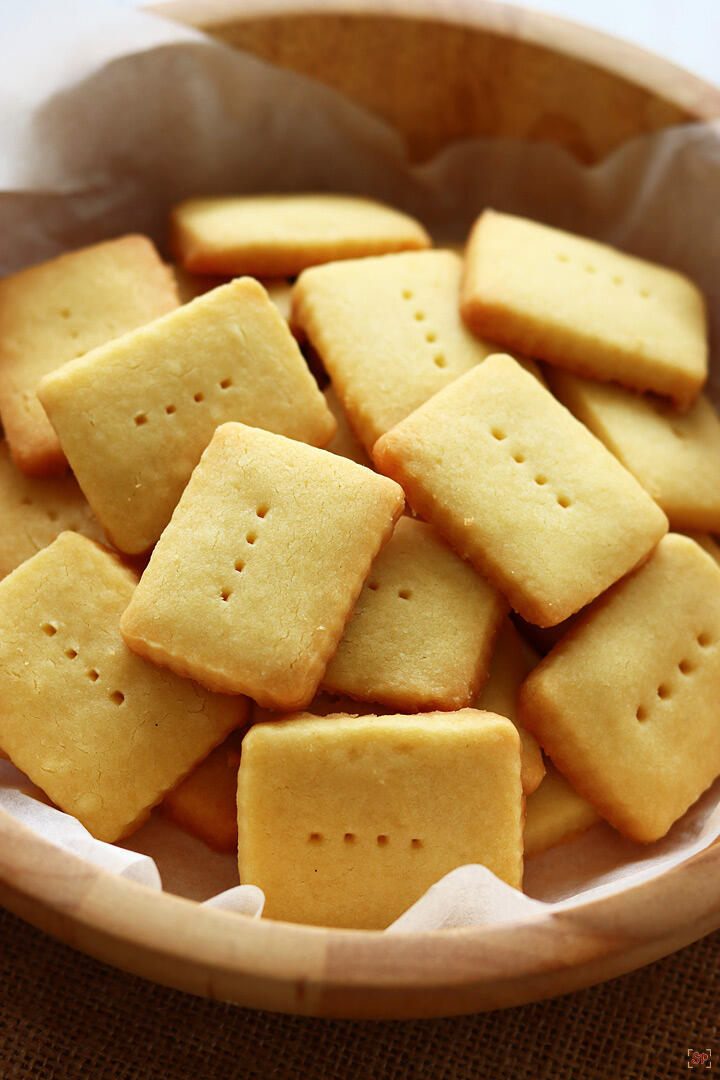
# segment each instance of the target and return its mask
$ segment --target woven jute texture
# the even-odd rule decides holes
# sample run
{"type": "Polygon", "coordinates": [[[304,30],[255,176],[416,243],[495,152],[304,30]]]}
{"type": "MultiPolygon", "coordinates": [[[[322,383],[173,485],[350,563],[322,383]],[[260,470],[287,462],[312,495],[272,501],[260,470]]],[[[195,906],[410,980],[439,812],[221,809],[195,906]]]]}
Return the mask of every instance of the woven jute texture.
{"type": "Polygon", "coordinates": [[[672,1080],[701,1071],[688,1069],[688,1049],[712,1048],[712,1071],[701,1070],[709,1078],[720,1068],[720,933],[632,975],[554,1001],[488,1014],[456,1019],[394,1023],[368,1023],[313,1020],[246,1011],[171,991],[123,974],[60,945],[8,914],[0,911],[0,1080],[293,1080],[483,1080],[487,1077],[526,1080],[597,1078],[601,1080],[672,1080]]]}

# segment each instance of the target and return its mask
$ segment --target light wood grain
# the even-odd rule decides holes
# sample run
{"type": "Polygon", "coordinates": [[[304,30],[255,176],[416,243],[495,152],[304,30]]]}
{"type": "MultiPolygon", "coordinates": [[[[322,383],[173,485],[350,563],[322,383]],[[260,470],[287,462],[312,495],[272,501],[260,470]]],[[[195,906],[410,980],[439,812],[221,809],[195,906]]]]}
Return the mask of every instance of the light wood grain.
{"type": "MultiPolygon", "coordinates": [[[[443,1015],[502,1007],[551,996],[607,979],[659,958],[720,926],[720,844],[654,881],[566,913],[521,925],[387,936],[378,933],[329,930],[253,920],[153,891],[106,873],[55,847],[0,811],[0,903],[61,940],[121,968],[181,989],[250,1006],[323,1016],[398,1017],[443,1015]]],[[[159,9],[269,60],[323,80],[400,127],[414,156],[424,158],[458,135],[516,135],[558,143],[590,163],[634,135],[683,121],[720,116],[720,91],[661,60],[632,47],[556,19],[481,0],[333,0],[329,5],[318,0],[175,0],[159,9]]]]}

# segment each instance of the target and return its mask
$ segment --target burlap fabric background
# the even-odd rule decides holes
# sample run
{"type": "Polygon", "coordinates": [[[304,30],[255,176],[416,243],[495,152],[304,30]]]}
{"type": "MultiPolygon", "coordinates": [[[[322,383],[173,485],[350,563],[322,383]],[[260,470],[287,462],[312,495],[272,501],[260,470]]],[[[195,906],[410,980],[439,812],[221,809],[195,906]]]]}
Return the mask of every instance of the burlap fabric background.
{"type": "Polygon", "coordinates": [[[466,1018],[398,1023],[366,1023],[311,1020],[246,1011],[181,994],[120,973],[60,945],[5,912],[0,912],[0,1080],[295,1080],[478,1080],[511,1077],[515,1080],[579,1080],[660,1080],[696,1075],[688,1069],[687,1048],[713,1048],[712,1073],[720,1068],[720,932],[646,969],[598,987],[546,1003],[466,1018]]]}

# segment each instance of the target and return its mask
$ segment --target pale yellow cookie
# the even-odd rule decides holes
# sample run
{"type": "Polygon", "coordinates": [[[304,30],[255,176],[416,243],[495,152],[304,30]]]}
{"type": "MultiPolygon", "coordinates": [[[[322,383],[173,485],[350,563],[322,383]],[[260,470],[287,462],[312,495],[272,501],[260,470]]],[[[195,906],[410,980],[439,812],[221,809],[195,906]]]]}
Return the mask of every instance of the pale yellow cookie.
{"type": "Polygon", "coordinates": [[[602,445],[540,383],[509,356],[495,355],[436,395],[379,440],[372,455],[379,470],[401,483],[415,512],[434,523],[464,558],[468,558],[508,599],[513,608],[527,620],[541,626],[555,625],[586,604],[646,557],[667,528],[667,518],[635,480],[602,445]]]}
{"type": "Polygon", "coordinates": [[[450,714],[432,713],[413,716],[315,717],[300,713],[288,720],[254,726],[244,740],[238,787],[239,867],[241,881],[259,886],[266,895],[266,917],[310,924],[373,929],[384,929],[447,872],[466,864],[483,864],[516,889],[522,881],[522,798],[518,733],[505,718],[469,709],[450,714]]]}
{"type": "MultiPolygon", "coordinates": [[[[219,746],[214,749],[178,786],[166,795],[160,807],[162,816],[202,841],[212,849],[225,853],[235,852],[237,845],[237,780],[243,730],[236,730],[219,746]]],[[[244,699],[238,699],[242,702],[240,723],[244,723],[246,712],[244,699]]]]}
{"type": "Polygon", "coordinates": [[[508,617],[502,623],[496,642],[485,685],[474,703],[474,707],[506,717],[517,727],[521,742],[521,772],[524,795],[529,795],[537,789],[545,773],[545,767],[539,745],[535,737],[520,724],[517,717],[517,697],[521,683],[540,659],[518,633],[508,617]]]}
{"type": "Polygon", "coordinates": [[[686,530],[685,534],[697,543],[720,565],[720,546],[714,538],[706,533],[702,533],[686,530]]]}
{"type": "Polygon", "coordinates": [[[330,384],[322,391],[328,407],[336,422],[337,428],[335,435],[325,448],[329,451],[345,457],[369,468],[373,467],[370,459],[353,432],[343,408],[330,384]]]}
{"type": "Polygon", "coordinates": [[[401,489],[391,481],[341,457],[243,424],[224,424],[216,431],[157,546],[120,626],[129,646],[156,662],[194,678],[213,689],[247,694],[259,703],[278,710],[304,707],[312,698],[341,637],[374,558],[389,537],[404,505],[401,489]]]}
{"type": "Polygon", "coordinates": [[[538,855],[562,843],[573,840],[602,819],[587,800],[578,794],[558,771],[549,765],[545,776],[536,791],[527,798],[524,837],[524,852],[526,858],[538,855]]]}
{"type": "Polygon", "coordinates": [[[41,377],[83,354],[178,307],[178,294],[171,271],[163,264],[150,239],[133,235],[73,251],[0,280],[0,413],[13,460],[19,469],[33,476],[64,471],[66,464],[60,444],[35,393],[41,377]]]}
{"type": "Polygon", "coordinates": [[[395,209],[365,198],[326,194],[295,194],[193,198],[182,202],[173,209],[170,220],[171,246],[180,263],[187,269],[201,273],[248,274],[266,278],[294,276],[307,267],[330,261],[429,247],[431,242],[424,228],[414,219],[395,209]]]}
{"type": "Polygon", "coordinates": [[[167,316],[95,351],[45,378],[38,391],[79,482],[97,516],[118,549],[140,554],[155,542],[166,525],[192,471],[219,424],[229,420],[239,420],[322,446],[334,433],[335,423],[288,327],[259,283],[246,277],[211,291],[167,316]]]}
{"type": "Polygon", "coordinates": [[[146,818],[148,811],[241,721],[243,705],[237,699],[209,694],[194,683],[161,670],[132,653],[123,643],[117,626],[132,595],[137,578],[114,555],[78,534],[67,532],[0,582],[0,744],[13,762],[63,810],[76,817],[98,839],[114,842],[129,833],[146,818]]]}
{"type": "Polygon", "coordinates": [[[486,679],[494,642],[507,606],[502,597],[467,563],[460,559],[430,525],[405,516],[400,519],[388,544],[376,559],[337,650],[322,680],[326,690],[408,712],[436,709],[454,710],[468,706],[486,679]]]}
{"type": "Polygon", "coordinates": [[[601,815],[630,839],[646,843],[660,838],[720,773],[720,707],[717,689],[720,679],[720,567],[688,537],[670,534],[662,540],[645,564],[595,603],[528,678],[520,690],[520,720],[534,732],[556,766],[601,815]]]}
{"type": "Polygon", "coordinates": [[[355,260],[318,267],[302,274],[293,290],[293,323],[300,326],[322,359],[342,406],[369,454],[378,437],[453,380],[479,364],[495,347],[477,339],[463,324],[458,309],[462,260],[450,251],[435,250],[355,260]]]}
{"type": "Polygon", "coordinates": [[[622,253],[611,247],[521,218],[486,209],[471,232],[466,255],[461,307],[466,322],[478,333],[506,347],[599,380],[613,380],[641,391],[652,391],[674,399],[682,407],[692,402],[707,377],[707,331],[704,299],[697,287],[682,274],[622,253]]]}
{"type": "Polygon", "coordinates": [[[616,385],[588,380],[557,369],[547,369],[547,378],[554,393],[607,447],[636,478],[667,515],[671,527],[677,529],[720,530],[720,420],[710,400],[701,394],[685,413],[680,413],[665,401],[656,397],[638,395],[616,385]]]}
{"type": "Polygon", "coordinates": [[[28,477],[13,467],[6,441],[0,441],[0,579],[53,541],[63,531],[70,530],[81,533],[102,543],[104,535],[80,489],[70,474],[42,479],[28,477]]]}

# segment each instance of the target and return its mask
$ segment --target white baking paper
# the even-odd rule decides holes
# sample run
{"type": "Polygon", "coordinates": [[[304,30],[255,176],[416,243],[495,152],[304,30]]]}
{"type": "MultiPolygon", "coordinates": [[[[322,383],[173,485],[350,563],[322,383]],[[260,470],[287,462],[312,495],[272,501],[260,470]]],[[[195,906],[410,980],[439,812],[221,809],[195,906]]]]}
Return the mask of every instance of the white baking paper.
{"type": "MultiPolygon", "coordinates": [[[[0,236],[0,275],[70,248],[130,230],[147,232],[162,244],[168,207],[184,196],[207,193],[321,190],[370,194],[420,216],[439,241],[462,240],[478,212],[488,204],[602,239],[689,273],[708,295],[714,342],[720,337],[720,125],[690,125],[632,141],[594,168],[583,167],[558,148],[503,139],[463,141],[422,164],[409,163],[399,134],[319,83],[267,65],[159,18],[96,0],[37,0],[24,8],[0,6],[0,236]]],[[[716,784],[662,841],[644,848],[624,840],[603,824],[579,839],[527,862],[525,898],[481,867],[460,867],[438,883],[393,926],[393,930],[469,925],[539,917],[555,906],[577,904],[661,873],[720,836],[720,784],[716,784]]],[[[0,767],[0,807],[59,845],[114,872],[203,901],[258,916],[263,895],[252,886],[238,887],[234,857],[218,855],[155,816],[123,845],[112,846],[94,841],[79,823],[51,807],[15,769],[0,767]]],[[[720,367],[715,364],[710,391],[720,400],[720,367]]]]}

